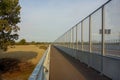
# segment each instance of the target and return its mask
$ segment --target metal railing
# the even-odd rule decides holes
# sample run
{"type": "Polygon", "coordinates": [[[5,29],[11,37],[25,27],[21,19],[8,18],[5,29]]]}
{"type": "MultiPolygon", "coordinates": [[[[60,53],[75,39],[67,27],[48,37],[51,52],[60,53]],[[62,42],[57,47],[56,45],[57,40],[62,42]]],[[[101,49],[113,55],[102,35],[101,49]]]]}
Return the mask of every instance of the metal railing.
{"type": "Polygon", "coordinates": [[[85,63],[97,70],[114,80],[120,80],[120,70],[119,72],[120,64],[120,9],[119,11],[120,5],[120,0],[110,0],[108,1],[93,12],[75,25],[62,35],[54,41],[54,45],[64,51],[68,54],[85,63]]]}
{"type": "Polygon", "coordinates": [[[45,52],[40,61],[35,68],[30,76],[28,80],[49,80],[49,69],[50,55],[50,45],[47,50],[45,52]]]}

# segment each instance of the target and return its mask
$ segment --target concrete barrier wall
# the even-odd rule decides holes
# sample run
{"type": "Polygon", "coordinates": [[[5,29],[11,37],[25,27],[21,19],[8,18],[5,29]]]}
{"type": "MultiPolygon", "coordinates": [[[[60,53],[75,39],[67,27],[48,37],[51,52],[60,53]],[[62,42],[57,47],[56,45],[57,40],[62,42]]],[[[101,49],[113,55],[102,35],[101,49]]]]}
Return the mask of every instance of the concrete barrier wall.
{"type": "Polygon", "coordinates": [[[108,76],[114,80],[120,80],[120,59],[110,58],[112,57],[105,57],[107,56],[103,57],[103,73],[107,75],[105,76],[108,76]]]}
{"type": "Polygon", "coordinates": [[[105,75],[113,80],[120,80],[120,57],[105,56],[101,56],[100,54],[91,53],[83,51],[81,51],[73,49],[60,46],[57,46],[55,47],[63,51],[67,54],[77,59],[91,67],[105,75]]]}

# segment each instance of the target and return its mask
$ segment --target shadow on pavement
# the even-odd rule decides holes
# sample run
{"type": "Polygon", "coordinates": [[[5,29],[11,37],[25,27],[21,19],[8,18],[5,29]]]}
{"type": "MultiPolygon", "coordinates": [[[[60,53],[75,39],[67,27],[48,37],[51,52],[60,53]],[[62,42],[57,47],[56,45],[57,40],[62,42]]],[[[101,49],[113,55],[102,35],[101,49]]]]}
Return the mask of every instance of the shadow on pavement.
{"type": "Polygon", "coordinates": [[[100,73],[92,68],[87,66],[86,64],[82,63],[78,60],[65,53],[65,52],[55,47],[58,51],[60,51],[63,56],[72,64],[75,68],[87,78],[87,80],[112,80],[104,75],[101,75],[100,73]]]}

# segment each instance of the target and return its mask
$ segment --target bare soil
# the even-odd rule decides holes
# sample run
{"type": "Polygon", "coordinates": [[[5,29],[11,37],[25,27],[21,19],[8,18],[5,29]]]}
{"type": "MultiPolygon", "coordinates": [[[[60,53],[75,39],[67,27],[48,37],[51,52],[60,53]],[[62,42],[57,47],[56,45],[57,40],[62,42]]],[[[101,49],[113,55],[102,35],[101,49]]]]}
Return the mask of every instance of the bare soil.
{"type": "Polygon", "coordinates": [[[0,51],[0,80],[28,80],[28,78],[39,61],[43,54],[45,50],[46,49],[42,49],[34,45],[18,45],[20,46],[15,46],[15,48],[11,48],[9,47],[7,52],[0,51]]]}

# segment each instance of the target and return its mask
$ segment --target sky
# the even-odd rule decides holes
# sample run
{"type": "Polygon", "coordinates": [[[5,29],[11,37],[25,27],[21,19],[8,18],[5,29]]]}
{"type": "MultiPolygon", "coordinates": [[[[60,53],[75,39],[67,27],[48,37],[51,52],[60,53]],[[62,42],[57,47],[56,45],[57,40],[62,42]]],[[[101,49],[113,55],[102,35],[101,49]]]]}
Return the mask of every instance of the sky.
{"type": "Polygon", "coordinates": [[[25,39],[30,42],[32,41],[43,42],[52,42],[64,33],[69,29],[75,25],[77,23],[87,16],[96,9],[108,0],[20,0],[20,4],[22,8],[21,9],[21,22],[18,24],[20,28],[19,35],[19,40],[24,39],[25,39]]]}

